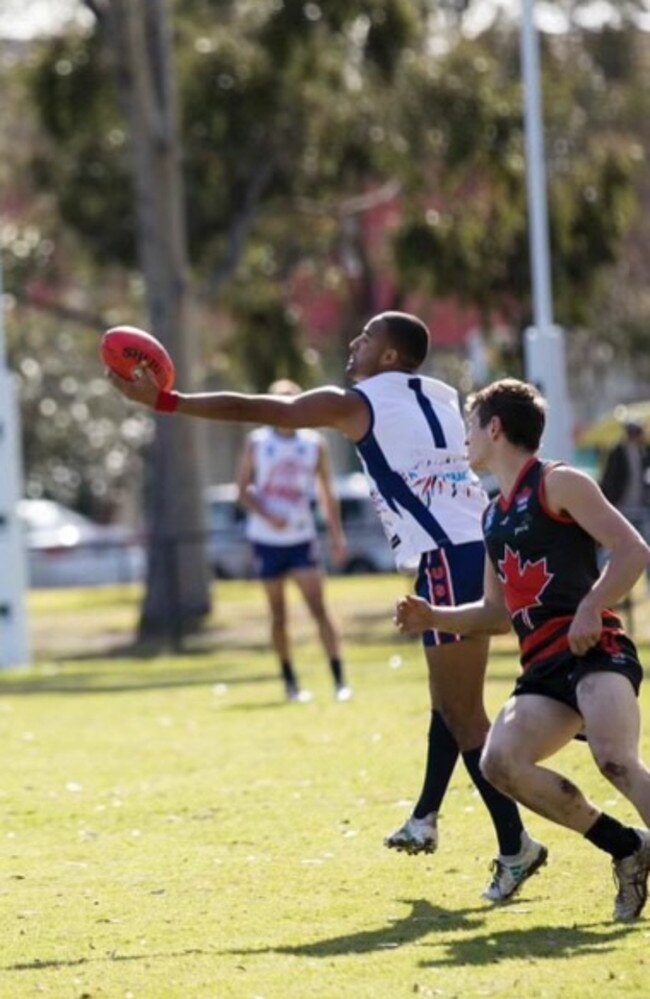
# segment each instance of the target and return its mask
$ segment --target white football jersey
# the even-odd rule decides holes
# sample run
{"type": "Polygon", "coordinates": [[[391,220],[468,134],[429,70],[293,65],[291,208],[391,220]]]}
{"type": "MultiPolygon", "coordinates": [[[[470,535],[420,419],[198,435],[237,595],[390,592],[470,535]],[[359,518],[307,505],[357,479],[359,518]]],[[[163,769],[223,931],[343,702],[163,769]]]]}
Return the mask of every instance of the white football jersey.
{"type": "Polygon", "coordinates": [[[481,516],[488,501],[478,479],[469,467],[466,451],[466,434],[457,392],[443,381],[404,372],[385,372],[360,382],[354,389],[367,400],[373,417],[369,432],[356,446],[370,484],[371,495],[399,569],[408,570],[416,567],[421,554],[437,548],[482,540],[481,516]]]}
{"type": "Polygon", "coordinates": [[[252,447],[254,476],[253,481],[259,497],[266,510],[287,520],[287,526],[281,529],[275,528],[264,518],[253,512],[248,513],[246,535],[252,542],[275,545],[292,545],[312,540],[316,535],[313,507],[316,474],[322,443],[321,435],[311,430],[299,430],[290,436],[283,435],[270,427],[262,427],[252,432],[249,437],[252,447]]]}

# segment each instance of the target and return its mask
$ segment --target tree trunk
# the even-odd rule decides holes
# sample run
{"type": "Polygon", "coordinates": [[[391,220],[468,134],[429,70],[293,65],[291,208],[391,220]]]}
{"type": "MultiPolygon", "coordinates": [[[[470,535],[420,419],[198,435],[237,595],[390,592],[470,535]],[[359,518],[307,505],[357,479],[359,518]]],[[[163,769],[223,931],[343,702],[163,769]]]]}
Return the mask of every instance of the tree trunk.
{"type": "MultiPolygon", "coordinates": [[[[139,254],[147,288],[152,332],[164,343],[175,361],[178,383],[186,390],[193,382],[186,227],[178,120],[172,64],[172,52],[165,0],[110,0],[113,40],[120,89],[131,137],[139,254]]],[[[205,447],[202,429],[195,421],[180,417],[158,416],[150,461],[147,506],[149,536],[147,586],[140,619],[140,638],[172,640],[176,645],[210,610],[209,574],[206,547],[201,449],[205,447]]]]}

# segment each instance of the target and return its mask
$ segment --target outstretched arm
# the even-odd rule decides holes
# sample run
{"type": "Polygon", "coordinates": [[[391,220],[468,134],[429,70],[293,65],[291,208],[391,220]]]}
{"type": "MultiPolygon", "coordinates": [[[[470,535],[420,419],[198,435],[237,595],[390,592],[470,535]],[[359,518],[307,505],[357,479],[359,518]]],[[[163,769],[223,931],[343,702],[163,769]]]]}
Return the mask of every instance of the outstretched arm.
{"type": "Polygon", "coordinates": [[[127,398],[150,408],[212,420],[231,422],[249,422],[295,429],[326,427],[338,430],[353,441],[360,440],[368,431],[370,424],[370,412],[365,402],[357,393],[333,386],[308,391],[295,396],[254,395],[226,392],[199,394],[168,393],[160,392],[149,372],[145,370],[137,381],[128,381],[111,372],[107,375],[112,384],[127,398]]]}
{"type": "Polygon", "coordinates": [[[486,561],[484,576],[484,595],[482,600],[453,607],[434,607],[422,598],[409,595],[398,602],[394,622],[401,632],[416,635],[428,630],[437,630],[453,634],[470,635],[507,633],[510,628],[510,618],[504,599],[502,587],[490,562],[486,561]]]}

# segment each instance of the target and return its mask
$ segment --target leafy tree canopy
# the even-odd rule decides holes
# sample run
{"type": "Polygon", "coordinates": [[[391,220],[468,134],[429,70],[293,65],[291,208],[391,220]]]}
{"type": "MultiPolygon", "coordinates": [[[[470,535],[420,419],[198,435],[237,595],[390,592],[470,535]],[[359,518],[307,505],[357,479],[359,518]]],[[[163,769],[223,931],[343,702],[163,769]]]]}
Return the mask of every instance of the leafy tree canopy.
{"type": "MultiPolygon", "coordinates": [[[[518,38],[514,27],[499,20],[478,38],[468,39],[457,28],[472,5],[462,0],[328,0],[320,3],[289,0],[178,0],[174,5],[175,50],[184,144],[184,163],[193,271],[203,307],[229,310],[240,332],[229,348],[232,380],[262,388],[278,373],[309,379],[304,337],[287,292],[296,264],[308,262],[318,284],[335,286],[352,324],[375,303],[379,267],[389,271],[397,302],[415,288],[431,296],[454,294],[481,311],[487,327],[496,315],[524,326],[531,311],[522,109],[518,38]],[[363,225],[363,197],[394,184],[401,217],[394,244],[380,254],[363,225]]],[[[646,39],[628,24],[543,39],[544,99],[557,319],[566,324],[593,323],[608,312],[606,276],[643,221],[633,210],[647,136],[646,39]]],[[[36,273],[61,285],[72,260],[81,284],[93,289],[95,311],[109,311],[116,270],[133,271],[135,261],[129,144],[117,95],[106,25],[101,18],[91,33],[69,35],[42,45],[27,65],[30,100],[37,107],[40,125],[29,143],[36,185],[32,204],[49,206],[39,219],[38,238],[9,239],[8,288],[19,300],[36,273]]],[[[137,315],[142,292],[124,277],[118,295],[137,315]]],[[[640,330],[644,324],[627,310],[623,329],[640,330]]],[[[640,287],[647,277],[640,263],[634,276],[640,287]]],[[[35,352],[23,340],[18,360],[35,352]]]]}

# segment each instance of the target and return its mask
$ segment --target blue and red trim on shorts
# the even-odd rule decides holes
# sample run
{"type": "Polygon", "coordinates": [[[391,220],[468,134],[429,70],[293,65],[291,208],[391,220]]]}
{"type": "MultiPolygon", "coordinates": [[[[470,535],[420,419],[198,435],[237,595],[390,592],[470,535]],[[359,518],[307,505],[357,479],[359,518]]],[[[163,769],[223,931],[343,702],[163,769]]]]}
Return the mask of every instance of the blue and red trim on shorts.
{"type": "MultiPolygon", "coordinates": [[[[482,540],[458,545],[449,545],[428,551],[421,555],[415,589],[416,594],[429,602],[432,606],[451,607],[480,600],[483,594],[485,550],[482,540]]],[[[423,646],[436,646],[461,641],[463,636],[431,629],[423,634],[423,646]]]]}

